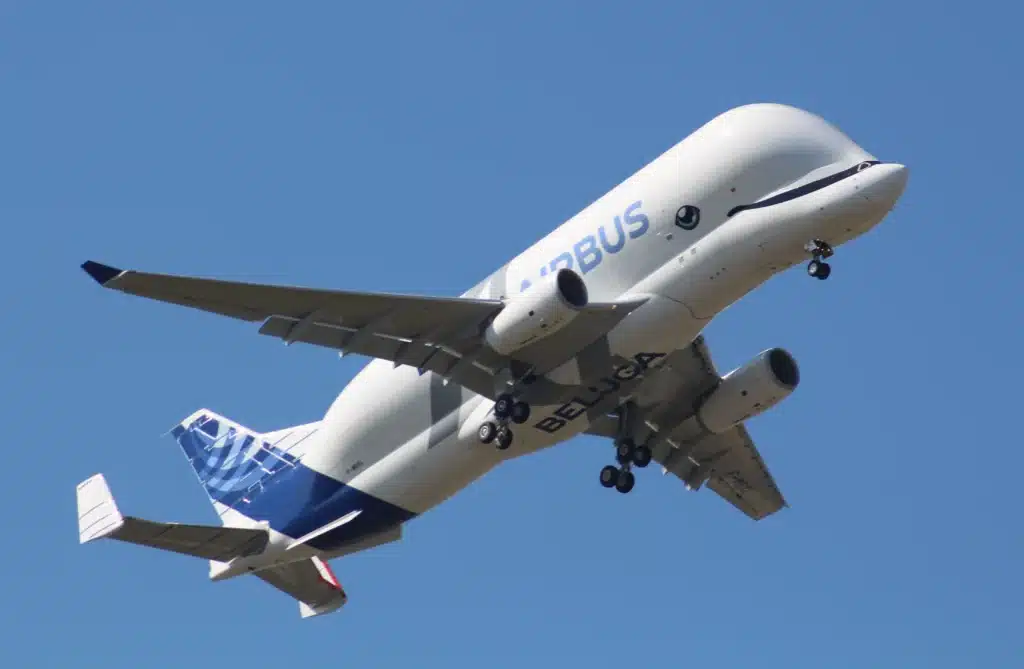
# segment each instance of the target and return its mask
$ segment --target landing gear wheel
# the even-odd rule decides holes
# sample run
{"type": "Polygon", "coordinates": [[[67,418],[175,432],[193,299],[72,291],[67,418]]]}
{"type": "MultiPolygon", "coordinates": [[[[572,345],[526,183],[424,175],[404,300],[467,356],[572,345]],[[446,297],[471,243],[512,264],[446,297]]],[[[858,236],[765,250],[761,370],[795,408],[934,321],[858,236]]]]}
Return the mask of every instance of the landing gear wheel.
{"type": "Polygon", "coordinates": [[[615,486],[619,478],[620,471],[617,467],[610,465],[603,467],[600,473],[600,482],[603,487],[607,488],[611,488],[615,486]]]}
{"type": "Polygon", "coordinates": [[[512,405],[509,416],[512,422],[519,424],[525,423],[530,417],[530,405],[522,401],[516,402],[512,405]]]}
{"type": "Polygon", "coordinates": [[[828,278],[831,272],[831,268],[829,264],[819,260],[811,260],[807,267],[807,271],[809,275],[820,280],[824,280],[828,278]]]}
{"type": "Polygon", "coordinates": [[[626,438],[616,443],[616,459],[621,464],[625,464],[632,461],[635,453],[636,447],[634,443],[631,439],[626,438]]]}
{"type": "Polygon", "coordinates": [[[831,267],[822,259],[826,259],[834,255],[834,250],[828,243],[818,239],[813,239],[805,245],[804,250],[813,257],[806,268],[809,275],[820,280],[827,279],[831,272],[831,267]]]}
{"type": "Polygon", "coordinates": [[[650,448],[645,445],[641,445],[636,447],[632,455],[632,461],[635,466],[642,468],[648,466],[652,458],[652,453],[650,448]]]}
{"type": "Polygon", "coordinates": [[[512,412],[515,403],[513,397],[506,394],[498,396],[493,408],[493,412],[495,417],[500,420],[504,420],[508,418],[512,412]]]}
{"type": "Polygon", "coordinates": [[[489,444],[496,438],[498,431],[497,427],[494,423],[488,422],[484,422],[478,429],[478,437],[481,442],[485,444],[489,444]]]}
{"type": "Polygon", "coordinates": [[[633,473],[626,470],[620,471],[616,482],[615,487],[619,492],[624,494],[630,492],[633,488],[635,484],[635,477],[633,473]]]}
{"type": "Polygon", "coordinates": [[[511,430],[504,426],[497,429],[496,440],[496,445],[499,450],[506,450],[511,446],[513,439],[513,434],[511,430]]]}

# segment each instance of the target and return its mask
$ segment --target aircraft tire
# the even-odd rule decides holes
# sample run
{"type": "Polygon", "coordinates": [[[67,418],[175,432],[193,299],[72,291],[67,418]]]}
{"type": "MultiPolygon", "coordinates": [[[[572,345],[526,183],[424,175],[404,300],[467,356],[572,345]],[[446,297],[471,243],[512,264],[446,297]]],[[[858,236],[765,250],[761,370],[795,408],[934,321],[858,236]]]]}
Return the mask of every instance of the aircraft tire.
{"type": "Polygon", "coordinates": [[[494,441],[498,432],[497,426],[491,422],[484,422],[478,429],[478,437],[481,443],[488,444],[494,441]]]}
{"type": "Polygon", "coordinates": [[[493,409],[494,416],[499,420],[503,420],[509,417],[513,410],[514,404],[514,400],[509,394],[502,394],[496,399],[493,409]]]}
{"type": "Polygon", "coordinates": [[[517,424],[522,424],[529,420],[530,414],[530,405],[524,402],[515,402],[511,408],[509,416],[512,421],[517,424]]]}
{"type": "Polygon", "coordinates": [[[645,445],[641,445],[636,447],[632,455],[632,461],[635,466],[642,468],[646,467],[650,464],[652,457],[652,453],[650,448],[645,445]]]}
{"type": "Polygon", "coordinates": [[[635,484],[635,476],[631,471],[620,470],[615,486],[615,487],[619,492],[624,494],[630,492],[633,488],[635,484]]]}
{"type": "Polygon", "coordinates": [[[497,430],[496,439],[496,447],[500,450],[506,450],[512,445],[513,439],[513,434],[511,430],[503,426],[497,430]]]}
{"type": "Polygon", "coordinates": [[[608,465],[601,470],[600,477],[600,482],[603,487],[607,488],[611,488],[615,486],[620,474],[619,469],[612,465],[608,465]]]}
{"type": "Polygon", "coordinates": [[[827,279],[831,272],[831,268],[828,263],[818,260],[811,260],[806,268],[809,275],[820,280],[827,279]]]}

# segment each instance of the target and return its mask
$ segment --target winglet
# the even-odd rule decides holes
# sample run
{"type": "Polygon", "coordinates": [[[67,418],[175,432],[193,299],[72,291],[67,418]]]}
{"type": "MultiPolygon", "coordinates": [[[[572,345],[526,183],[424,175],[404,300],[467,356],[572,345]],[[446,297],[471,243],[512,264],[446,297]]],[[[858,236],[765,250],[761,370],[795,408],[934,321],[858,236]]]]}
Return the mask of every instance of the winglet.
{"type": "Polygon", "coordinates": [[[118,276],[122,274],[123,270],[96,262],[90,260],[82,264],[81,268],[93,278],[98,283],[102,286],[118,276]]]}
{"type": "Polygon", "coordinates": [[[118,509],[103,474],[96,474],[77,485],[77,502],[79,521],[80,543],[86,543],[93,540],[109,536],[119,530],[124,524],[124,519],[118,509]]]}

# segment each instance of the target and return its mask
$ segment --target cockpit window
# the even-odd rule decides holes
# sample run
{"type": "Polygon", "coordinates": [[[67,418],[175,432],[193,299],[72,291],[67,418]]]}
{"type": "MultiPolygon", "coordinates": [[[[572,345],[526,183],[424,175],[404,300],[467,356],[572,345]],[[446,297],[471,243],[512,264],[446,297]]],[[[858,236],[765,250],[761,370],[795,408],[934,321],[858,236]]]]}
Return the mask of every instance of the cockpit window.
{"type": "Polygon", "coordinates": [[[763,208],[791,200],[824,188],[856,174],[882,161],[875,160],[873,161],[863,161],[852,167],[792,189],[758,202],[742,205],[735,207],[727,213],[727,217],[731,217],[739,212],[751,209],[763,208]]]}

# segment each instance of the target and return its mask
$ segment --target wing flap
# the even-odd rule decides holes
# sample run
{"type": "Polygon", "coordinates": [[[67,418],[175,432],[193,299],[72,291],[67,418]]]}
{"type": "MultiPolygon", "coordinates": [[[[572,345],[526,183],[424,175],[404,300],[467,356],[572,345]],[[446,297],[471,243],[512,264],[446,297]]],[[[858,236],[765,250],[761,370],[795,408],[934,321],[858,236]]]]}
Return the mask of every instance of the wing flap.
{"type": "MultiPolygon", "coordinates": [[[[478,366],[479,360],[467,360],[467,364],[459,364],[465,357],[473,355],[472,347],[463,343],[458,351],[454,346],[442,344],[430,345],[426,340],[398,338],[372,332],[366,332],[367,336],[355,336],[359,331],[352,328],[347,328],[317,321],[309,324],[292,340],[341,351],[346,354],[353,354],[391,361],[397,365],[405,365],[417,368],[424,372],[433,372],[445,377],[479,394],[491,396],[495,389],[494,374],[505,364],[499,360],[490,367],[478,366]]],[[[287,341],[298,319],[281,316],[272,316],[260,329],[260,334],[280,338],[287,341]]]]}
{"type": "Polygon", "coordinates": [[[699,489],[703,484],[752,519],[760,520],[784,508],[787,503],[744,426],[740,425],[720,434],[706,436],[694,442],[675,445],[670,442],[654,451],[654,459],[664,467],[667,473],[672,473],[692,489],[699,489]]]}
{"type": "Polygon", "coordinates": [[[715,464],[707,484],[711,490],[755,520],[760,520],[786,507],[787,503],[744,426],[740,425],[719,436],[722,446],[728,450],[715,464]]]}

